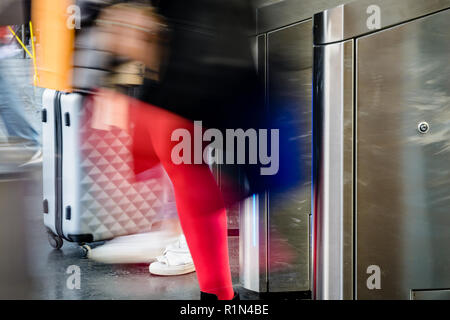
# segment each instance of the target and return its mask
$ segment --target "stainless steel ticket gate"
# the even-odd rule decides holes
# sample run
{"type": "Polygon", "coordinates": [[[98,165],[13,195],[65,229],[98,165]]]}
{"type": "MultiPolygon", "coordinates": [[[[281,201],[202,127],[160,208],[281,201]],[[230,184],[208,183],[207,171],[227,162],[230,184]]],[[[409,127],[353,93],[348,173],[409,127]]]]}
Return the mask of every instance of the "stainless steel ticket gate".
{"type": "Polygon", "coordinates": [[[294,115],[285,121],[295,121],[299,143],[306,146],[305,153],[298,161],[298,165],[304,168],[304,175],[308,178],[289,193],[274,193],[256,196],[249,199],[240,207],[240,284],[245,288],[261,293],[296,292],[304,293],[304,297],[310,296],[311,288],[311,227],[311,114],[313,51],[313,31],[312,17],[314,13],[350,1],[340,0],[287,0],[257,8],[257,33],[255,50],[261,83],[265,88],[267,106],[272,114],[275,108],[285,108],[286,114],[294,115]]]}
{"type": "Polygon", "coordinates": [[[419,0],[358,0],[314,15],[314,82],[313,86],[314,182],[313,292],[315,299],[411,299],[450,298],[450,0],[423,1],[419,0]]]}

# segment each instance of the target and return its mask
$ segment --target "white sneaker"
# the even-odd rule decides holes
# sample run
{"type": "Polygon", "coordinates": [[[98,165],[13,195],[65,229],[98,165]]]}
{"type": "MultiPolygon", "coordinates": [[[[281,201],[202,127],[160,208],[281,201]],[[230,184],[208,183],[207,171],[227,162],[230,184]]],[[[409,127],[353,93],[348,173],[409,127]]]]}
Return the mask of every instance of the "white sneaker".
{"type": "Polygon", "coordinates": [[[99,262],[110,264],[141,263],[148,263],[156,260],[157,257],[164,253],[165,248],[170,244],[176,241],[177,237],[170,233],[163,231],[151,231],[153,232],[118,237],[108,241],[101,245],[90,250],[87,255],[88,258],[99,262]]]}
{"type": "Polygon", "coordinates": [[[182,235],[175,243],[168,245],[163,255],[156,257],[157,261],[150,264],[149,269],[150,273],[157,275],[164,276],[182,275],[185,274],[190,273],[195,271],[195,267],[186,242],[184,235],[182,235]]]}

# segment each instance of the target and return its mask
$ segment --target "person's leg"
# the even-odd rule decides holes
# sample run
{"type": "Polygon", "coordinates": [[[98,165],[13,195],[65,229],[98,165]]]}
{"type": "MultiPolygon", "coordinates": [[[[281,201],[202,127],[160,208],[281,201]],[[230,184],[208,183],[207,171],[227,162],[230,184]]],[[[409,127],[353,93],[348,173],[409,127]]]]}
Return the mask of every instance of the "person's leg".
{"type": "Polygon", "coordinates": [[[9,82],[2,71],[0,65],[0,116],[3,120],[9,138],[17,138],[23,140],[24,142],[34,146],[40,146],[39,137],[38,133],[31,125],[26,118],[19,98],[16,92],[9,82]]]}
{"type": "Polygon", "coordinates": [[[189,130],[193,139],[193,123],[174,114],[159,108],[144,104],[140,104],[140,121],[144,121],[150,136],[152,146],[170,178],[174,188],[177,208],[183,230],[194,262],[201,291],[217,295],[219,299],[231,299],[234,295],[229,264],[227,236],[227,216],[221,192],[207,164],[198,165],[188,164],[175,165],[171,158],[172,147],[179,142],[171,142],[171,134],[176,129],[183,128],[189,130]]]}

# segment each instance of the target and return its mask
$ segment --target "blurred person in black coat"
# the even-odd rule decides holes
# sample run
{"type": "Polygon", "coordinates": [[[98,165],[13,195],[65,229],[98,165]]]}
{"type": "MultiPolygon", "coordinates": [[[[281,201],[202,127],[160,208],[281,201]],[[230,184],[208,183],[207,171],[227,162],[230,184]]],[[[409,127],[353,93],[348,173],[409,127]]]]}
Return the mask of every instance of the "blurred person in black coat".
{"type": "MultiPolygon", "coordinates": [[[[97,18],[101,26],[101,37],[107,51],[145,63],[147,70],[141,93],[136,99],[132,99],[131,118],[135,126],[133,132],[135,172],[143,172],[160,162],[166,170],[174,187],[179,217],[194,261],[203,298],[231,299],[233,295],[228,259],[226,215],[224,197],[236,201],[250,194],[262,192],[271,188],[288,188],[292,181],[301,179],[298,168],[290,165],[290,160],[298,151],[290,144],[289,127],[283,127],[276,116],[269,121],[264,103],[262,87],[258,81],[255,58],[252,53],[255,31],[254,11],[249,1],[241,0],[195,0],[191,1],[173,0],[151,1],[159,18],[152,19],[140,14],[139,10],[114,7],[104,10],[97,18]],[[174,163],[172,156],[176,144],[171,138],[174,130],[183,129],[195,137],[195,127],[192,121],[202,121],[202,129],[213,128],[220,130],[225,138],[225,129],[280,129],[279,141],[269,141],[268,151],[275,144],[279,144],[279,167],[273,175],[261,175],[262,163],[231,165],[226,166],[237,167],[244,177],[245,187],[239,194],[222,195],[206,163],[197,164],[192,154],[182,154],[190,160],[186,163],[174,163]],[[160,24],[165,31],[162,36],[157,30],[160,24]],[[161,41],[161,47],[155,46],[155,41],[161,41]]],[[[248,159],[251,155],[248,147],[244,158],[248,159]]],[[[191,150],[195,150],[195,144],[190,140],[191,150]]],[[[223,152],[231,152],[230,148],[224,148],[223,152]]]]}

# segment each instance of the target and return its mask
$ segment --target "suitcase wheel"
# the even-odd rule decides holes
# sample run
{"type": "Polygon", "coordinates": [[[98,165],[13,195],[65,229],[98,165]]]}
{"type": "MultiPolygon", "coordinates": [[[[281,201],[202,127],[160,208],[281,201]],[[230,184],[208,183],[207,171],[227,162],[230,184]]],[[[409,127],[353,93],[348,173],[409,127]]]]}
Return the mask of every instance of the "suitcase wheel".
{"type": "Polygon", "coordinates": [[[85,245],[81,245],[80,248],[82,258],[88,258],[88,255],[91,250],[91,247],[89,245],[83,244],[85,245]]]}
{"type": "Polygon", "coordinates": [[[50,231],[48,231],[48,240],[50,245],[55,249],[60,249],[63,245],[63,239],[57,235],[50,231]]]}

